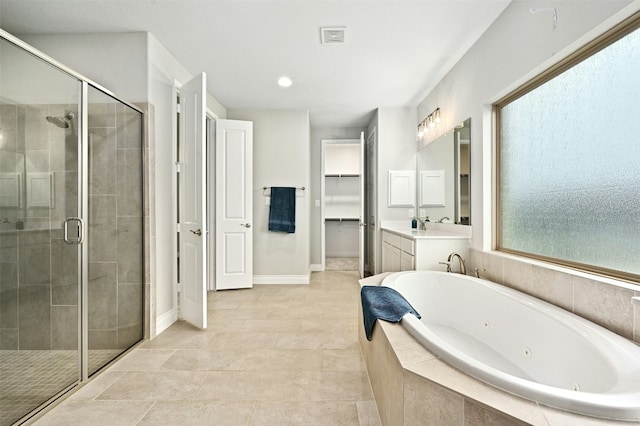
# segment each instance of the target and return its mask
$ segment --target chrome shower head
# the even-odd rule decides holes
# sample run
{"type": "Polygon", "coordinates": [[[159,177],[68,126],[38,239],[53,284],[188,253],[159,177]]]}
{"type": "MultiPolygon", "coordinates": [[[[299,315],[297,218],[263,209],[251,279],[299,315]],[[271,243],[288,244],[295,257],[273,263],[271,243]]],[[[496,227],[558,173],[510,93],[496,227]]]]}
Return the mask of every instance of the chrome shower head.
{"type": "Polygon", "coordinates": [[[68,128],[69,126],[69,121],[73,119],[74,118],[74,114],[70,112],[65,115],[65,116],[61,117],[57,116],[47,116],[46,119],[49,122],[55,125],[60,128],[68,128]]]}

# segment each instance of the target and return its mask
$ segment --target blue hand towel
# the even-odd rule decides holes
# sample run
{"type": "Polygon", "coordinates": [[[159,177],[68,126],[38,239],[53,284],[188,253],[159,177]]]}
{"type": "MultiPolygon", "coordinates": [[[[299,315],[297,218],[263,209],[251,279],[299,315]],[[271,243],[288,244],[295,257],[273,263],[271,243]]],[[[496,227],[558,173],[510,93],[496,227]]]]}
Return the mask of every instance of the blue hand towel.
{"type": "Polygon", "coordinates": [[[364,323],[367,340],[371,340],[371,336],[376,319],[380,319],[392,322],[399,322],[406,313],[411,313],[418,318],[422,317],[399,292],[391,288],[383,286],[363,286],[361,290],[361,295],[364,323]]]}
{"type": "Polygon", "coordinates": [[[268,230],[278,232],[295,233],[295,214],[296,188],[292,187],[272,187],[270,195],[271,196],[270,205],[268,230]]]}

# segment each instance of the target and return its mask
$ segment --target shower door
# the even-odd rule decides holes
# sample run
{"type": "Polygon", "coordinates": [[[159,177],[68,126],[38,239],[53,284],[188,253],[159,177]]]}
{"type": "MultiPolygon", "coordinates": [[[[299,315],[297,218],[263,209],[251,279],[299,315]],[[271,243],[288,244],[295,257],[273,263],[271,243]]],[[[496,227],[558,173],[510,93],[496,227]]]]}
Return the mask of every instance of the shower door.
{"type": "Polygon", "coordinates": [[[118,100],[63,66],[47,60],[22,42],[0,31],[0,426],[8,425],[23,420],[91,375],[143,338],[143,267],[142,138],[142,115],[139,110],[118,100]]]}
{"type": "Polygon", "coordinates": [[[79,201],[79,128],[78,121],[80,80],[4,40],[0,40],[0,425],[11,424],[77,382],[79,378],[80,279],[78,233],[82,223],[77,218],[82,217],[79,201]]]}
{"type": "Polygon", "coordinates": [[[142,155],[141,138],[142,114],[95,87],[87,84],[86,98],[87,121],[86,136],[88,140],[86,161],[87,165],[85,201],[87,208],[87,244],[84,251],[88,273],[85,304],[87,308],[87,325],[85,338],[88,342],[87,373],[91,375],[134,344],[143,338],[143,298],[142,243],[143,239],[142,190],[142,155]]]}

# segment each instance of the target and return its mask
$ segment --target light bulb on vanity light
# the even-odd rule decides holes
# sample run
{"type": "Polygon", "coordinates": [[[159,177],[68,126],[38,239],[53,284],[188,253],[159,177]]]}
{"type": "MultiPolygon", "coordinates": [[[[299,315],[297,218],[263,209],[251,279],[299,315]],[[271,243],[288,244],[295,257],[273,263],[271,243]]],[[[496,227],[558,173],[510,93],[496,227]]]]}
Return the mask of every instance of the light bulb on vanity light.
{"type": "Polygon", "coordinates": [[[440,112],[440,108],[438,107],[423,120],[418,126],[418,138],[421,142],[432,129],[439,125],[441,121],[440,112]]]}

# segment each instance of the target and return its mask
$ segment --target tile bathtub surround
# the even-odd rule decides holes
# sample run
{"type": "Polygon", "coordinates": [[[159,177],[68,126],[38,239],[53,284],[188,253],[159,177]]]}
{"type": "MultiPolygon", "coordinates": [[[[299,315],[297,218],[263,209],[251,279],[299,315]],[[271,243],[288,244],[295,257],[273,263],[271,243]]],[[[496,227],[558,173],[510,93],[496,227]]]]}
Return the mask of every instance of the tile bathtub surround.
{"type": "Polygon", "coordinates": [[[79,424],[106,425],[200,425],[204,424],[229,425],[380,425],[379,419],[358,341],[359,286],[356,272],[322,272],[313,274],[310,285],[259,285],[251,289],[210,292],[208,302],[209,327],[206,331],[198,330],[183,322],[178,322],[152,340],[143,343],[37,421],[35,425],[79,424]]]}
{"type": "MultiPolygon", "coordinates": [[[[640,424],[636,422],[618,422],[582,416],[540,405],[490,386],[450,366],[427,350],[410,335],[401,325],[379,321],[374,328],[372,341],[367,341],[362,330],[359,339],[383,426],[432,424],[449,426],[486,425],[531,425],[550,426],[619,425],[640,424]]],[[[377,285],[381,280],[380,276],[374,276],[361,281],[361,285],[377,285]]]]}
{"type": "Polygon", "coordinates": [[[521,260],[514,256],[470,249],[470,272],[477,268],[486,270],[480,273],[482,277],[532,295],[585,318],[635,342],[640,343],[640,305],[631,303],[631,298],[639,293],[623,286],[614,285],[607,282],[615,280],[595,277],[589,279],[588,275],[552,267],[546,267],[543,263],[521,260]]]}

